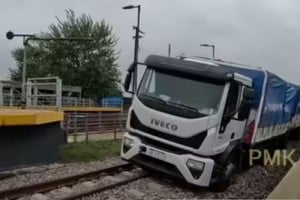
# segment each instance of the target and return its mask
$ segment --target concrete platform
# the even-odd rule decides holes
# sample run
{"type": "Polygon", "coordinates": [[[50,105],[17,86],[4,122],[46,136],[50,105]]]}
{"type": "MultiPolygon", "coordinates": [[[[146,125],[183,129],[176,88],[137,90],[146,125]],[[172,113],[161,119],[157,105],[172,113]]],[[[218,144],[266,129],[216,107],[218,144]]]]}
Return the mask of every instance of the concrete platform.
{"type": "Polygon", "coordinates": [[[272,192],[268,197],[267,199],[300,199],[300,159],[289,171],[281,181],[272,192]]]}
{"type": "Polygon", "coordinates": [[[63,119],[63,112],[59,112],[46,110],[32,110],[10,109],[0,109],[0,171],[3,170],[11,169],[23,166],[30,166],[38,164],[44,164],[54,162],[59,158],[59,148],[61,145],[66,143],[66,136],[64,131],[61,126],[61,122],[63,119]]]}
{"type": "Polygon", "coordinates": [[[64,120],[63,119],[63,112],[52,111],[44,110],[37,110],[17,109],[0,109],[0,126],[15,126],[34,125],[38,125],[55,122],[64,120]]]}

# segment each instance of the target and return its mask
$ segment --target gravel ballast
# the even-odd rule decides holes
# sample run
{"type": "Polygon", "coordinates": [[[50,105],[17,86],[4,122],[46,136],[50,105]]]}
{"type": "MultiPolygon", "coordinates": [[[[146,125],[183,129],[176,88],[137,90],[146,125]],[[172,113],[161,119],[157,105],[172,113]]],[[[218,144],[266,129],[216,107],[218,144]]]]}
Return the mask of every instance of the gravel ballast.
{"type": "Polygon", "coordinates": [[[102,161],[98,161],[79,163],[64,163],[66,164],[57,163],[23,169],[19,169],[13,172],[17,174],[11,178],[0,180],[0,191],[5,189],[18,187],[35,183],[38,183],[46,181],[60,178],[73,175],[104,168],[113,166],[121,164],[125,162],[118,157],[113,157],[115,158],[110,158],[102,161]]]}
{"type": "Polygon", "coordinates": [[[283,168],[279,167],[271,168],[260,166],[255,166],[250,169],[240,174],[235,178],[234,182],[225,192],[217,193],[210,192],[205,188],[192,189],[187,186],[189,185],[176,184],[174,181],[157,176],[141,179],[113,190],[106,191],[85,199],[109,199],[113,198],[118,199],[142,199],[139,197],[143,196],[143,199],[209,199],[222,198],[230,199],[234,198],[243,199],[250,199],[257,198],[262,199],[266,198],[279,182],[288,170],[288,168],[283,168]]]}
{"type": "MultiPolygon", "coordinates": [[[[85,199],[163,199],[234,199],[265,199],[274,189],[291,167],[291,165],[281,166],[283,165],[275,166],[277,165],[272,166],[268,165],[264,166],[260,165],[256,165],[241,173],[239,173],[233,180],[233,182],[225,192],[218,193],[214,193],[205,188],[192,188],[187,185],[183,185],[169,179],[166,179],[160,175],[142,179],[136,181],[120,187],[116,189],[103,192],[85,199]]],[[[293,156],[294,160],[299,159],[300,152],[298,147],[296,146],[298,150],[293,156]]]]}
{"type": "MultiPolygon", "coordinates": [[[[222,198],[231,199],[251,199],[255,198],[261,199],[265,199],[280,181],[289,169],[291,166],[266,166],[256,165],[239,174],[233,179],[233,183],[231,185],[225,192],[217,193],[210,192],[205,188],[194,188],[190,187],[186,184],[181,184],[171,179],[165,178],[164,176],[155,174],[147,178],[140,179],[125,185],[93,195],[83,199],[129,199],[211,199],[218,199],[222,198]]],[[[120,158],[114,157],[103,161],[83,163],[55,164],[30,168],[30,169],[20,170],[22,173],[11,178],[0,180],[0,190],[17,187],[34,183],[37,183],[64,177],[98,169],[104,168],[124,163],[120,158]],[[31,169],[32,173],[28,173],[31,169]]],[[[90,182],[83,183],[87,189],[93,184],[90,182]]],[[[130,172],[125,172],[121,175],[130,175],[130,172]]],[[[295,159],[299,157],[299,150],[296,154],[295,159]]],[[[64,188],[66,193],[70,189],[64,188]]]]}

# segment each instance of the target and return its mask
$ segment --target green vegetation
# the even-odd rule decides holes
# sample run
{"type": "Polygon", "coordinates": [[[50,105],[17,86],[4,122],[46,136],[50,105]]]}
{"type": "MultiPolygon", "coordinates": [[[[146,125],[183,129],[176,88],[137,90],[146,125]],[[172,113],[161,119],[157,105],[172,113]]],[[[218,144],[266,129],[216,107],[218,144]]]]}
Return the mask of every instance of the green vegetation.
{"type": "MultiPolygon", "coordinates": [[[[108,95],[120,95],[119,85],[120,79],[120,72],[117,60],[119,52],[116,51],[115,47],[117,43],[117,37],[114,35],[112,27],[103,20],[99,21],[93,20],[90,15],[83,14],[77,17],[73,10],[66,10],[66,19],[61,19],[57,17],[57,23],[50,23],[48,32],[43,32],[37,37],[46,38],[93,38],[89,41],[44,41],[30,40],[26,46],[27,77],[40,77],[59,76],[62,80],[64,85],[81,86],[83,90],[83,97],[96,99],[108,95]]],[[[23,56],[24,48],[16,48],[12,53],[17,65],[16,67],[10,69],[10,75],[12,80],[21,81],[23,62],[23,56]]]]}
{"type": "Polygon", "coordinates": [[[65,145],[61,147],[60,152],[60,157],[62,161],[67,162],[84,162],[98,160],[103,160],[109,157],[117,156],[120,155],[121,144],[121,140],[119,139],[117,140],[106,140],[96,141],[80,142],[76,142],[68,144],[65,145]]]}

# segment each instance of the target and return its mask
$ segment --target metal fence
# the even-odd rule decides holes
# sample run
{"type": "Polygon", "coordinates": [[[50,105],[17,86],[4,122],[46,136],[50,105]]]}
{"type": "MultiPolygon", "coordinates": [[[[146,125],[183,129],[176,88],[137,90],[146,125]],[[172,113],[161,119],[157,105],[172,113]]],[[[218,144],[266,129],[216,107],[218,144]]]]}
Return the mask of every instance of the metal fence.
{"type": "Polygon", "coordinates": [[[21,96],[22,98],[21,94],[13,95],[15,94],[3,94],[3,99],[0,103],[0,106],[9,106],[11,107],[21,105],[21,100],[22,102],[21,96]]]}
{"type": "Polygon", "coordinates": [[[68,97],[64,97],[63,95],[62,100],[62,106],[65,107],[93,107],[98,106],[96,102],[94,100],[87,98],[68,97]]]}
{"type": "MultiPolygon", "coordinates": [[[[26,108],[38,108],[42,109],[49,108],[58,108],[56,105],[56,97],[47,94],[43,94],[39,93],[40,94],[36,95],[25,96],[26,100],[26,108]]],[[[64,97],[63,95],[62,100],[62,104],[61,102],[62,107],[96,107],[98,106],[96,102],[93,100],[88,98],[68,97],[64,97]]],[[[3,96],[3,100],[0,106],[6,106],[10,107],[17,106],[21,106],[22,104],[22,96],[21,94],[15,95],[17,94],[13,95],[4,94],[3,96]]]]}
{"type": "Polygon", "coordinates": [[[126,131],[126,127],[127,113],[67,113],[69,114],[65,114],[65,123],[64,125],[68,136],[73,135],[85,135],[86,139],[87,141],[88,139],[90,134],[99,134],[110,133],[114,135],[114,138],[116,138],[117,133],[126,131]]]}

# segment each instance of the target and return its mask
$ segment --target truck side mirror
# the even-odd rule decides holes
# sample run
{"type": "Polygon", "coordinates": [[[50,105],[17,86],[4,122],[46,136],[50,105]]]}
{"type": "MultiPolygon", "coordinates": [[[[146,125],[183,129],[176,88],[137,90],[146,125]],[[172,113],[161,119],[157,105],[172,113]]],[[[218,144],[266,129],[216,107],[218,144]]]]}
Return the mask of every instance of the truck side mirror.
{"type": "Polygon", "coordinates": [[[240,120],[244,120],[248,118],[251,110],[252,101],[251,100],[247,100],[243,99],[240,106],[238,114],[238,119],[240,120]]]}
{"type": "Polygon", "coordinates": [[[132,91],[129,91],[131,81],[131,77],[132,75],[131,74],[133,73],[127,73],[127,76],[126,74],[124,85],[123,85],[126,92],[133,93],[132,91]]]}
{"type": "Polygon", "coordinates": [[[238,117],[239,120],[244,120],[248,118],[251,110],[252,102],[252,101],[254,97],[254,90],[250,88],[245,87],[244,89],[243,96],[239,110],[238,117]]]}
{"type": "Polygon", "coordinates": [[[244,89],[243,95],[243,99],[252,100],[254,97],[254,90],[250,88],[246,87],[244,89]]]}

